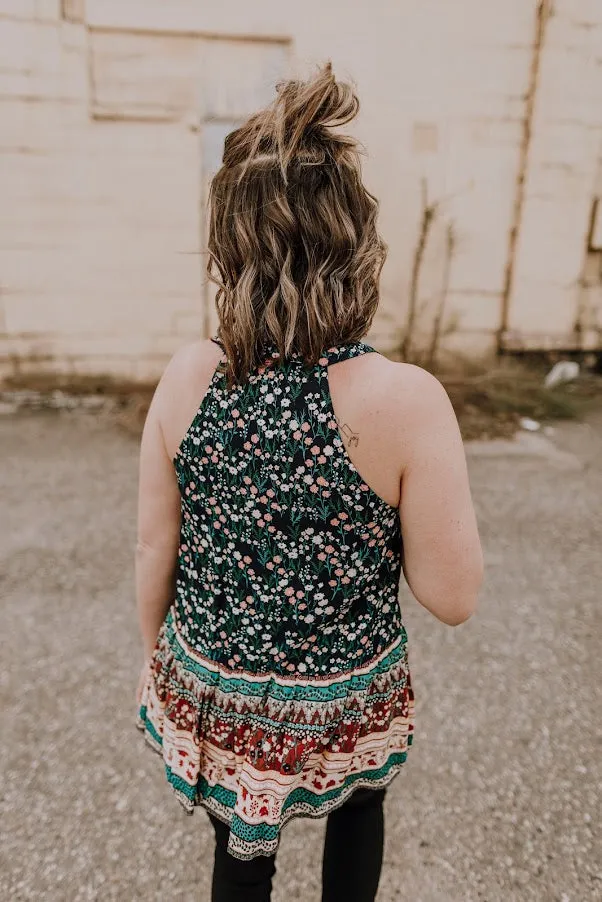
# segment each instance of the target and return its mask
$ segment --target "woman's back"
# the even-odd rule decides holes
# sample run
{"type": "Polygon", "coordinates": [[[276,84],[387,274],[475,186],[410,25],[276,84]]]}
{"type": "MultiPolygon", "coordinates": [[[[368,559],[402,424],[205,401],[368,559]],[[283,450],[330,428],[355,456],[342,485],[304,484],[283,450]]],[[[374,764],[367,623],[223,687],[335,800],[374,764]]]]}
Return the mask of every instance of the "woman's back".
{"type": "Polygon", "coordinates": [[[228,392],[218,367],[199,410],[176,453],[175,462],[182,494],[182,535],[175,611],[187,642],[229,667],[242,666],[248,671],[326,675],[372,659],[401,632],[397,598],[401,566],[401,540],[398,511],[377,495],[363,480],[345,448],[333,410],[327,378],[328,365],[373,351],[367,344],[357,343],[328,351],[313,368],[307,368],[297,356],[278,367],[277,351],[238,389],[228,392]]]}
{"type": "MultiPolygon", "coordinates": [[[[398,510],[403,538],[404,574],[416,598],[441,621],[451,624],[460,623],[471,615],[482,574],[482,560],[475,516],[472,504],[461,435],[449,398],[438,380],[417,366],[393,362],[379,353],[329,355],[328,367],[321,365],[323,390],[329,393],[331,409],[336,415],[336,433],[341,439],[343,455],[368,484],[373,499],[381,499],[387,506],[398,510]]],[[[178,448],[192,422],[224,356],[216,342],[205,340],[182,347],[172,360],[165,373],[156,398],[156,419],[161,421],[161,438],[171,461],[177,454],[178,448]]]]}
{"type": "MultiPolygon", "coordinates": [[[[218,360],[204,397],[180,443],[168,427],[166,441],[173,454],[183,504],[175,596],[155,654],[156,686],[143,701],[141,726],[160,741],[172,785],[189,811],[200,802],[215,813],[226,816],[215,787],[229,793],[230,853],[242,857],[276,849],[280,829],[294,814],[322,815],[360,785],[375,787],[388,782],[403,763],[412,735],[412,695],[406,648],[406,636],[397,599],[401,569],[401,540],[398,510],[366,484],[344,445],[346,422],[341,429],[335,417],[328,376],[329,367],[374,352],[368,344],[357,342],[326,350],[315,366],[309,367],[295,354],[281,366],[274,348],[245,384],[228,391],[218,360]],[[202,716],[204,743],[194,744],[202,716]],[[313,794],[310,809],[305,788],[313,794]],[[254,814],[264,810],[258,825],[254,814]],[[266,840],[266,823],[273,831],[266,840]]],[[[174,390],[170,418],[174,425],[188,405],[182,393],[174,390]]],[[[191,356],[203,368],[198,355],[207,349],[196,347],[191,356]]],[[[351,447],[359,448],[358,432],[353,429],[351,447]]]]}
{"type": "MultiPolygon", "coordinates": [[[[419,371],[414,367],[393,363],[379,352],[364,354],[331,354],[325,376],[333,410],[338,422],[337,428],[348,456],[374,492],[390,506],[398,509],[400,501],[400,449],[399,421],[402,417],[403,393],[398,385],[403,370],[408,396],[412,396],[413,380],[419,371]]],[[[168,403],[163,411],[164,433],[168,453],[172,459],[198,411],[199,406],[224,358],[220,345],[210,339],[185,345],[171,362],[172,374],[168,403]]]]}
{"type": "Polygon", "coordinates": [[[293,816],[328,817],[323,873],[324,899],[373,901],[383,859],[383,792],[403,764],[413,735],[413,698],[404,628],[396,594],[402,569],[416,598],[444,623],[459,624],[473,612],[483,566],[460,434],[449,400],[437,380],[416,367],[390,362],[360,339],[368,334],[379,301],[379,279],[387,248],[377,229],[378,202],[362,182],[357,140],[338,131],[359,111],[353,87],[336,82],[329,64],[310,82],[282,82],[273,103],[226,136],[222,165],[210,182],[207,274],[215,282],[219,340],[199,341],[178,351],[162,377],[148,413],[141,445],[137,561],[137,601],[146,659],[139,683],[138,725],[163,758],[168,781],[187,811],[203,805],[217,830],[212,899],[268,899],[281,828],[293,816]]]}

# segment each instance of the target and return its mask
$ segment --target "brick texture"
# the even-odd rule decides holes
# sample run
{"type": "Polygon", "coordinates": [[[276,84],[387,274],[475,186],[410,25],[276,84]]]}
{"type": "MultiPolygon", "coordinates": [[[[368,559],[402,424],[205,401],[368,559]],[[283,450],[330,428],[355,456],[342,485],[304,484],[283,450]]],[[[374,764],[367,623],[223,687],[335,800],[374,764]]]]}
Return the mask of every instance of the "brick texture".
{"type": "MultiPolygon", "coordinates": [[[[267,0],[208,5],[197,0],[86,0],[0,0],[0,373],[17,365],[80,372],[108,371],[133,378],[154,378],[178,344],[215,327],[212,287],[206,282],[203,237],[207,179],[219,164],[224,134],[272,97],[274,84],[285,74],[306,74],[313,64],[331,58],[338,75],[354,79],[362,102],[359,120],[351,127],[366,147],[364,180],[381,201],[380,225],[391,252],[382,276],[382,303],[369,339],[386,350],[393,348],[405,323],[411,269],[422,216],[421,182],[436,210],[420,274],[417,335],[427,341],[441,296],[447,229],[453,226],[455,241],[445,313],[448,349],[484,353],[495,345],[514,214],[535,30],[536,0],[511,0],[493,5],[478,0],[356,3],[309,1],[303,6],[267,0]]],[[[597,264],[585,247],[593,196],[600,191],[602,115],[602,5],[591,0],[555,0],[543,47],[525,173],[525,196],[518,229],[509,321],[513,330],[561,334],[571,329],[584,304],[589,334],[599,334],[601,297],[597,264]]]]}

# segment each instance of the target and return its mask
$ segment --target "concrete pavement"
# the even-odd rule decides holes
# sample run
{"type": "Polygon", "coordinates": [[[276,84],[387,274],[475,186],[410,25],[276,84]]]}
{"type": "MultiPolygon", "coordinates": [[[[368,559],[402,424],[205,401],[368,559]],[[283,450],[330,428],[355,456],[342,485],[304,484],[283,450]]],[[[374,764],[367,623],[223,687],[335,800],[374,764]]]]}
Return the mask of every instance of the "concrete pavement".
{"type": "MultiPolygon", "coordinates": [[[[479,611],[471,621],[455,630],[440,625],[405,594],[401,598],[410,639],[410,658],[417,697],[416,737],[405,770],[390,787],[386,808],[387,836],[379,902],[586,902],[602,898],[602,854],[599,823],[602,768],[602,553],[602,421],[558,426],[551,438],[529,437],[514,445],[495,443],[469,447],[471,476],[486,553],[487,579],[479,611]]],[[[140,655],[135,618],[133,578],[137,446],[101,414],[57,412],[0,416],[1,580],[1,662],[2,742],[0,899],[10,902],[85,902],[190,902],[209,899],[213,834],[204,811],[187,818],[164,784],[160,759],[148,749],[134,726],[134,692],[140,655]]],[[[284,827],[273,902],[318,902],[323,821],[297,820],[284,827]]]]}

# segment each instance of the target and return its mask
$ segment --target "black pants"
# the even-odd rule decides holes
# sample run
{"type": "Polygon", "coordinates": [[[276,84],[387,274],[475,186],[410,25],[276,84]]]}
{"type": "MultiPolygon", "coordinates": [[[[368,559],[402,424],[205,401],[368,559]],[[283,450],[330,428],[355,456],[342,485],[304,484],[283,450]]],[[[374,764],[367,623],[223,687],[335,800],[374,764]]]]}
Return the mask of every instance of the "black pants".
{"type": "MultiPolygon", "coordinates": [[[[322,868],[323,902],[374,902],[379,882],[383,859],[384,827],[383,802],[386,788],[376,790],[363,788],[355,790],[343,805],[328,814],[322,868]]],[[[275,854],[244,861],[235,858],[227,852],[229,826],[209,813],[216,835],[216,841],[211,902],[270,902],[272,880],[276,871],[275,854]]]]}

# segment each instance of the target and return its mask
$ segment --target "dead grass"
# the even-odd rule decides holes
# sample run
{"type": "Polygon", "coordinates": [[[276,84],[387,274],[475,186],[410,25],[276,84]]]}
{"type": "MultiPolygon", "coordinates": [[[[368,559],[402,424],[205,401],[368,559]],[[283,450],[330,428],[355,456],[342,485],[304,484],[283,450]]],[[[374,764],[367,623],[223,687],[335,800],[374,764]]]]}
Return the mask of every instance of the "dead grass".
{"type": "Polygon", "coordinates": [[[5,377],[2,384],[2,389],[6,391],[28,391],[49,394],[56,391],[60,391],[72,396],[95,395],[101,395],[114,399],[128,399],[134,394],[153,396],[154,385],[136,382],[132,380],[120,379],[104,375],[75,375],[59,374],[40,371],[35,373],[25,373],[5,377]]]}
{"type": "Polygon", "coordinates": [[[602,394],[602,378],[585,374],[575,381],[547,389],[544,384],[545,371],[510,362],[500,368],[486,371],[458,374],[438,374],[449,395],[459,420],[464,437],[468,439],[510,436],[516,432],[521,418],[526,417],[543,423],[557,420],[581,418],[602,394]]]}
{"type": "MultiPolygon", "coordinates": [[[[496,367],[488,369],[481,364],[465,361],[453,371],[435,373],[448,391],[465,439],[481,439],[497,437],[511,437],[519,427],[520,418],[527,417],[541,422],[580,418],[602,397],[602,377],[585,374],[575,381],[547,390],[544,385],[546,369],[528,366],[509,360],[496,367]]],[[[39,373],[8,377],[2,386],[5,391],[24,391],[47,395],[60,391],[72,397],[104,395],[111,404],[111,415],[119,427],[138,437],[141,433],[155,386],[101,376],[67,376],[39,373]]]]}
{"type": "Polygon", "coordinates": [[[39,372],[8,377],[2,383],[2,390],[6,392],[26,392],[46,397],[50,397],[58,392],[77,399],[93,396],[106,398],[112,420],[119,426],[136,437],[140,436],[151,400],[156,386],[152,383],[143,383],[99,375],[64,375],[39,372]]]}

